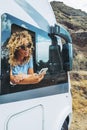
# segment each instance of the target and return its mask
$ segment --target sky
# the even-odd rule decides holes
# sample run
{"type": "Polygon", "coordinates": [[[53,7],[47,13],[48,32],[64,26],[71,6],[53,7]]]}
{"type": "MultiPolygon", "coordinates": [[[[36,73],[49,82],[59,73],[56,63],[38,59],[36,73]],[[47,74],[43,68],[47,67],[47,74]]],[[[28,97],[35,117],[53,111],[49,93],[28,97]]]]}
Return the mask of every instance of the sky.
{"type": "Polygon", "coordinates": [[[48,0],[49,2],[52,1],[60,1],[67,5],[76,9],[81,9],[81,10],[86,12],[87,14],[87,0],[48,0]]]}

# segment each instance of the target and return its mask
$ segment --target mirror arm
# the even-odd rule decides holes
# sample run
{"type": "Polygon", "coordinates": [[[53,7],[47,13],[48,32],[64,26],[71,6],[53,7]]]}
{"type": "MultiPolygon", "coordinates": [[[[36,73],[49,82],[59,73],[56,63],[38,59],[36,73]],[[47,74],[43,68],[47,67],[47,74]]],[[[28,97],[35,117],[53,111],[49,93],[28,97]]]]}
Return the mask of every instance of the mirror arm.
{"type": "Polygon", "coordinates": [[[63,38],[66,42],[67,43],[72,43],[72,39],[69,32],[63,27],[61,25],[57,24],[54,25],[56,26],[51,26],[50,29],[50,35],[51,37],[55,35],[57,35],[63,38]]]}

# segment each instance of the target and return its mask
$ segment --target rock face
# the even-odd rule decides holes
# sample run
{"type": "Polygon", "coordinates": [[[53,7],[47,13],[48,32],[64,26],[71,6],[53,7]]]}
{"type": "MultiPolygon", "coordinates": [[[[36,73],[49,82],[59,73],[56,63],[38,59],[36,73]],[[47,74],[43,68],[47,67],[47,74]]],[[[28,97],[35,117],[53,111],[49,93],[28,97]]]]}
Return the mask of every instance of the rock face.
{"type": "Polygon", "coordinates": [[[77,69],[76,65],[77,66],[79,66],[78,69],[80,69],[87,70],[87,13],[83,11],[82,11],[79,9],[75,9],[68,6],[67,6],[62,2],[53,1],[52,3],[51,1],[51,5],[53,9],[57,22],[63,25],[70,33],[72,37],[72,40],[74,48],[74,67],[72,68],[77,69]],[[79,58],[79,62],[77,62],[78,56],[79,58]],[[81,64],[84,63],[83,65],[81,64]]]}
{"type": "Polygon", "coordinates": [[[72,37],[74,44],[79,45],[81,47],[83,47],[87,45],[87,32],[75,32],[71,34],[72,36],[72,37]]]}
{"type": "Polygon", "coordinates": [[[80,30],[87,31],[87,13],[86,13],[83,11],[76,9],[70,7],[65,5],[65,4],[62,3],[64,2],[59,2],[53,1],[55,2],[51,2],[52,7],[56,18],[58,23],[60,23],[67,27],[69,29],[76,31],[82,29],[80,30]]]}

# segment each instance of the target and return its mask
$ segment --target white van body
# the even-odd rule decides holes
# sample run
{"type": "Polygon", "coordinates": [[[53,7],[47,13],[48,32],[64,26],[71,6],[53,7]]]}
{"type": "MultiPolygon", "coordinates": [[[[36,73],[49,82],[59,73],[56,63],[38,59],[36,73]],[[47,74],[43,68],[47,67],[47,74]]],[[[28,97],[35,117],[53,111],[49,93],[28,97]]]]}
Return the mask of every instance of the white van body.
{"type": "MultiPolygon", "coordinates": [[[[9,93],[11,92],[5,93],[3,95],[2,91],[3,85],[1,85],[2,80],[0,80],[0,129],[3,130],[62,130],[62,128],[63,124],[66,120],[68,128],[70,127],[71,118],[72,110],[72,101],[70,89],[70,79],[69,72],[66,73],[67,77],[67,82],[60,83],[51,85],[45,87],[22,91],[15,92],[9,93]]],[[[30,24],[36,28],[44,31],[47,33],[51,32],[50,31],[49,27],[54,25],[56,24],[56,20],[51,7],[47,0],[39,1],[41,0],[2,0],[0,4],[0,41],[1,43],[2,35],[1,31],[3,25],[3,30],[5,26],[10,27],[11,22],[10,19],[7,23],[6,17],[7,19],[6,15],[3,15],[4,14],[8,14],[20,20],[30,24]],[[2,14],[4,19],[2,23],[2,19],[2,14]]],[[[2,72],[1,60],[0,61],[0,76],[2,72]]],[[[22,27],[27,28],[24,24],[22,27]]],[[[53,78],[51,82],[54,82],[53,78]]],[[[5,82],[5,86],[7,87],[7,85],[5,82]]],[[[0,47],[0,51],[1,53],[1,49],[0,47]]],[[[67,130],[66,128],[63,130],[67,130]]],[[[15,87],[14,85],[13,88],[15,87]]]]}

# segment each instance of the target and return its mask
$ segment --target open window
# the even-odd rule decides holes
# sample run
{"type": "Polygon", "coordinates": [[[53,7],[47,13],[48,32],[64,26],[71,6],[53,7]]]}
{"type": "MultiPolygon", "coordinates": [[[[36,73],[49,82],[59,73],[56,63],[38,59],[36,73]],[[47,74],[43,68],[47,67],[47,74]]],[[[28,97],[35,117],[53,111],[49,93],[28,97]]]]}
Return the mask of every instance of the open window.
{"type": "MultiPolygon", "coordinates": [[[[0,76],[1,80],[0,79],[1,83],[0,81],[1,85],[1,89],[0,94],[5,94],[18,91],[25,90],[21,87],[23,89],[20,89],[20,86],[17,90],[16,87],[19,85],[15,85],[15,86],[10,83],[10,70],[11,66],[8,61],[9,61],[9,53],[10,53],[7,47],[8,43],[9,40],[11,35],[16,32],[27,31],[29,31],[27,32],[31,35],[32,39],[32,41],[35,49],[35,32],[30,30],[30,29],[29,25],[22,21],[8,14],[3,14],[1,18],[2,29],[1,30],[1,78],[0,76]]],[[[35,59],[34,57],[33,59],[33,63],[35,66],[35,59]]],[[[35,56],[35,51],[33,51],[33,56],[35,57],[34,54],[35,56]]]]}

